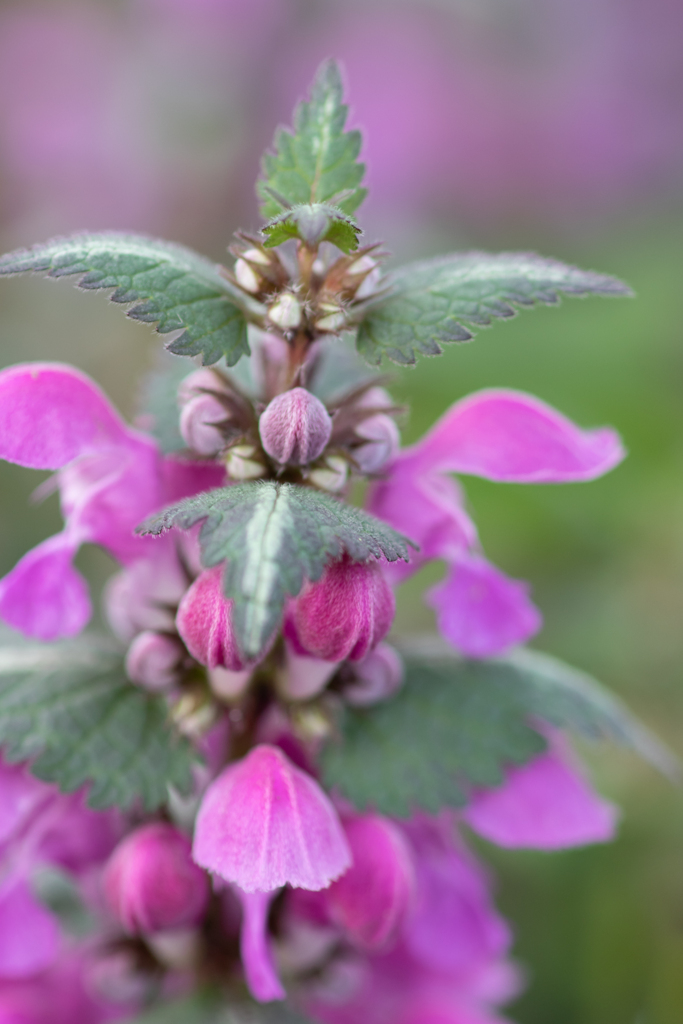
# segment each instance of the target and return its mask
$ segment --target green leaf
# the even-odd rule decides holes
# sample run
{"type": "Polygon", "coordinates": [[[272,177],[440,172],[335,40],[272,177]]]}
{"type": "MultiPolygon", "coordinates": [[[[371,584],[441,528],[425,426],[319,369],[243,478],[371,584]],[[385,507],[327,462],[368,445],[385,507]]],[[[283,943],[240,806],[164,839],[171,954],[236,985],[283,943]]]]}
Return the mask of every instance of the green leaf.
{"type": "Polygon", "coordinates": [[[262,178],[257,184],[257,191],[262,201],[262,214],[266,219],[281,213],[282,206],[267,190],[275,190],[291,205],[302,203],[325,203],[341,193],[351,191],[337,203],[347,215],[357,209],[368,191],[359,187],[366,167],[357,160],[361,146],[360,131],[344,131],[348,109],[343,103],[343,87],[339,66],[330,59],[321,65],[312,87],[310,102],[300,102],[294,113],[294,133],[282,128],[277,132],[274,142],[274,152],[266,152],[262,162],[262,178]]]}
{"type": "Polygon", "coordinates": [[[547,656],[524,650],[503,660],[465,661],[440,657],[428,662],[407,661],[406,686],[391,700],[367,710],[347,710],[341,724],[341,742],[332,741],[323,752],[323,776],[327,786],[336,788],[359,809],[374,805],[383,814],[404,817],[417,807],[435,814],[443,806],[458,807],[466,803],[471,786],[494,787],[502,783],[504,767],[523,764],[545,749],[545,740],[533,726],[538,720],[594,738],[607,738],[629,747],[670,775],[678,770],[674,759],[650,733],[632,717],[622,704],[592,679],[547,656]]]}
{"type": "Polygon", "coordinates": [[[98,234],[80,234],[52,241],[0,257],[0,276],[30,271],[44,272],[51,277],[79,275],[78,286],[85,289],[115,289],[111,297],[114,302],[133,305],[126,314],[133,319],[157,324],[157,331],[162,334],[182,330],[182,334],[166,347],[176,355],[201,356],[203,364],[210,365],[225,356],[228,365],[232,365],[249,352],[246,321],[243,309],[254,305],[222,276],[217,265],[184,246],[134,235],[106,231],[98,234]]]}
{"type": "Polygon", "coordinates": [[[360,227],[337,207],[322,203],[300,204],[271,219],[261,230],[266,237],[264,247],[273,248],[295,237],[313,248],[324,241],[334,244],[346,254],[358,248],[358,237],[361,232],[360,227]]]}
{"type": "Polygon", "coordinates": [[[187,789],[194,756],[188,742],[177,737],[169,723],[164,699],[149,695],[126,679],[121,654],[105,644],[90,640],[60,645],[0,647],[0,743],[9,762],[32,759],[31,772],[43,781],[54,782],[67,793],[88,784],[88,803],[97,809],[112,806],[129,807],[139,800],[148,812],[165,803],[169,783],[181,790],[187,789]]]}
{"type": "Polygon", "coordinates": [[[159,1005],[131,1021],[130,1024],[308,1024],[307,1020],[286,1003],[278,1002],[267,1004],[260,1004],[248,998],[234,999],[217,989],[202,989],[183,999],[159,1005]]]}
{"type": "Polygon", "coordinates": [[[538,303],[557,304],[560,294],[580,296],[591,294],[611,296],[627,296],[632,294],[629,288],[615,278],[583,270],[531,253],[458,253],[404,266],[393,274],[393,290],[388,298],[372,306],[359,328],[357,342],[359,351],[371,365],[379,365],[383,356],[399,364],[415,364],[417,353],[424,355],[440,355],[442,343],[469,341],[480,327],[489,326],[494,319],[515,317],[518,307],[528,308],[538,303]]]}
{"type": "Polygon", "coordinates": [[[186,499],[145,521],[137,531],[144,534],[159,534],[173,526],[186,530],[203,521],[199,537],[203,564],[209,568],[227,560],[223,579],[225,594],[234,601],[233,624],[239,646],[246,657],[258,657],[278,626],[287,594],[297,596],[305,579],[317,581],[329,560],[339,558],[345,551],[355,562],[383,556],[389,561],[408,560],[407,541],[381,521],[326,494],[307,487],[270,481],[259,481],[218,489],[186,499]]]}

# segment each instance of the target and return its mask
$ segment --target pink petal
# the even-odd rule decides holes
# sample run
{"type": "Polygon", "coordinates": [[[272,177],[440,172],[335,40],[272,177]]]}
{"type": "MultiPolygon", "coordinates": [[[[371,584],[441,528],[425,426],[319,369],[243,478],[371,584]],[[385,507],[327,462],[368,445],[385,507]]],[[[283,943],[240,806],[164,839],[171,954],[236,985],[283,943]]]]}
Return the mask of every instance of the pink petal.
{"type": "Polygon", "coordinates": [[[475,475],[502,482],[552,483],[589,480],[601,476],[623,460],[625,451],[617,434],[610,427],[584,431],[546,404],[527,394],[502,389],[483,391],[468,397],[452,406],[422,440],[400,457],[418,472],[454,472],[475,475]]]}
{"type": "Polygon", "coordinates": [[[345,819],[344,826],[354,862],[349,869],[326,890],[326,900],[331,919],[344,930],[354,943],[363,949],[370,950],[382,948],[394,936],[408,909],[415,887],[414,869],[410,850],[402,833],[392,822],[378,815],[372,814],[345,819]]]}
{"type": "Polygon", "coordinates": [[[59,928],[54,916],[40,904],[32,894],[28,884],[24,880],[10,879],[5,882],[0,893],[0,976],[7,978],[23,978],[43,970],[51,964],[57,955],[59,944],[59,928]]]}
{"type": "Polygon", "coordinates": [[[196,822],[193,855],[198,864],[248,892],[273,890],[286,884],[312,890],[324,889],[350,866],[351,856],[339,819],[327,796],[310,776],[294,766],[279,749],[268,745],[256,746],[243,760],[228,766],[206,791],[196,822]]]}
{"type": "Polygon", "coordinates": [[[581,774],[568,765],[556,751],[550,750],[523,767],[509,769],[504,785],[497,789],[479,791],[462,815],[463,819],[483,837],[503,847],[528,847],[548,850],[608,841],[614,836],[618,812],[616,808],[596,795],[581,774]]]}
{"type": "Polygon", "coordinates": [[[127,429],[105,396],[91,380],[74,368],[56,363],[33,363],[14,366],[0,372],[0,458],[35,469],[58,469],[83,454],[120,441],[127,429]]]}
{"type": "Polygon", "coordinates": [[[235,886],[234,890],[242,904],[243,918],[240,939],[240,952],[246,980],[251,993],[260,1002],[286,999],[286,995],[274,966],[267,936],[267,921],[271,902],[277,891],[247,893],[235,886]]]}
{"type": "Polygon", "coordinates": [[[522,643],[537,632],[543,623],[540,613],[528,597],[528,584],[512,580],[480,556],[463,554],[458,557],[445,580],[427,592],[426,601],[436,610],[438,626],[443,636],[466,656],[478,658],[496,655],[516,644],[522,643]]]}
{"type": "Polygon", "coordinates": [[[87,586],[83,578],[72,566],[72,560],[81,540],[65,531],[50,538],[27,553],[11,571],[0,582],[0,616],[7,624],[29,636],[47,641],[77,635],[88,622],[92,611],[87,586]]]}

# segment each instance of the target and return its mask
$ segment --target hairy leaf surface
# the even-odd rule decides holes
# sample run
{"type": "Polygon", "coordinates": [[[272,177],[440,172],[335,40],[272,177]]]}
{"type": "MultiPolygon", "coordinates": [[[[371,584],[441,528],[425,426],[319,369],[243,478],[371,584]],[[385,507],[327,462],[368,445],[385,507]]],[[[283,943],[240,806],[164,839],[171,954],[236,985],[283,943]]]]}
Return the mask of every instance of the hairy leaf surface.
{"type": "Polygon", "coordinates": [[[341,193],[351,192],[341,198],[338,205],[344,213],[350,214],[360,205],[367,193],[366,189],[359,187],[366,167],[357,160],[361,146],[361,134],[357,131],[344,131],[348,108],[343,103],[343,86],[338,65],[330,59],[321,66],[312,87],[310,101],[299,103],[294,114],[294,133],[282,127],[276,134],[273,152],[265,153],[262,163],[262,178],[256,186],[262,201],[262,214],[267,219],[281,213],[282,208],[267,189],[276,191],[290,204],[325,203],[341,193]]]}
{"type": "Polygon", "coordinates": [[[364,512],[308,487],[269,481],[260,481],[222,488],[186,499],[145,521],[138,531],[147,534],[158,534],[172,527],[187,529],[203,521],[199,537],[203,564],[209,568],[227,560],[224,575],[224,593],[234,601],[233,623],[240,648],[247,657],[256,657],[261,653],[279,623],[286,596],[298,594],[305,579],[314,581],[320,578],[328,561],[340,557],[345,551],[355,562],[384,557],[389,561],[408,558],[406,540],[381,521],[364,512]]]}
{"type": "Polygon", "coordinates": [[[133,305],[127,312],[128,317],[157,325],[157,332],[164,334],[181,330],[182,334],[166,347],[176,355],[201,356],[204,365],[215,363],[224,356],[228,365],[233,365],[248,351],[246,315],[237,303],[247,306],[250,302],[222,276],[217,265],[186,247],[141,236],[112,232],[58,238],[32,248],[7,254],[0,258],[0,276],[30,271],[43,272],[52,277],[80,275],[77,285],[84,289],[115,289],[111,297],[114,302],[133,305]]]}
{"type": "Polygon", "coordinates": [[[395,698],[370,709],[346,711],[341,724],[341,742],[330,742],[323,755],[323,772],[326,785],[335,787],[359,809],[374,805],[383,814],[404,817],[416,807],[434,813],[444,806],[464,806],[472,786],[494,787],[502,783],[505,766],[524,764],[545,749],[546,740],[533,726],[540,721],[594,738],[607,738],[629,747],[670,775],[677,770],[673,758],[627,710],[594,680],[545,655],[525,650],[505,659],[482,661],[446,660],[408,661],[406,684],[395,698]]]}
{"type": "Polygon", "coordinates": [[[398,364],[415,364],[416,354],[439,355],[443,343],[469,341],[479,328],[490,325],[494,319],[514,317],[518,308],[529,308],[538,303],[557,304],[560,294],[580,296],[591,294],[613,296],[631,295],[630,289],[615,278],[577,268],[529,253],[498,253],[467,252],[454,254],[403,266],[393,274],[393,292],[387,299],[372,306],[358,329],[358,350],[371,365],[379,365],[383,355],[398,364]]]}
{"type": "Polygon", "coordinates": [[[57,784],[63,791],[72,791],[88,783],[88,803],[97,809],[115,805],[126,809],[139,800],[149,812],[165,802],[169,783],[184,790],[189,782],[193,756],[189,743],[177,737],[168,721],[165,702],[127,681],[121,654],[103,643],[85,641],[60,645],[0,647],[0,743],[9,762],[33,759],[31,770],[38,778],[57,784]]]}

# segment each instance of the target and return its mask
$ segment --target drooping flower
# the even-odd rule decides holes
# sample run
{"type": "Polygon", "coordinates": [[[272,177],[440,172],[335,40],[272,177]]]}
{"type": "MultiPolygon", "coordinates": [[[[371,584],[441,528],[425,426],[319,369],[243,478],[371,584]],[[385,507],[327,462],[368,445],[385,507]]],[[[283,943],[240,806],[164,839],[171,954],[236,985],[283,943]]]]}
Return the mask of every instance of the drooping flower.
{"type": "Polygon", "coordinates": [[[617,434],[608,427],[585,431],[541,401],[523,393],[500,389],[478,392],[453,405],[419,443],[402,451],[387,469],[386,479],[376,482],[370,490],[369,509],[417,542],[421,550],[407,567],[389,569],[395,578],[410,573],[427,559],[442,558],[449,564],[449,576],[430,593],[443,635],[468,656],[479,657],[491,656],[529,638],[541,625],[541,615],[529,600],[524,584],[509,580],[480,555],[476,530],[464,508],[459,488],[445,473],[469,474],[500,482],[555,483],[592,480],[618,465],[625,453],[617,434]]]}
{"type": "Polygon", "coordinates": [[[316,891],[326,887],[350,866],[351,856],[339,819],[328,798],[311,776],[295,767],[279,749],[263,744],[256,747],[242,760],[228,766],[208,788],[201,804],[195,828],[193,855],[198,864],[227,881],[233,882],[247,892],[267,892],[287,884],[316,891]]]}

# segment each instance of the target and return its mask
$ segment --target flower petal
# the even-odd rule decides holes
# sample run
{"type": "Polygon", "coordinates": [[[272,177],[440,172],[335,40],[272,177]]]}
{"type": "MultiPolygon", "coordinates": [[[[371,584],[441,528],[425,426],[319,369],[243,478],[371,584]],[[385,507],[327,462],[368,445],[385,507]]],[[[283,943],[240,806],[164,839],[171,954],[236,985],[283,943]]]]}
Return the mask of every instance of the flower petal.
{"type": "Polygon", "coordinates": [[[618,813],[616,807],[596,795],[586,780],[555,750],[550,750],[522,767],[509,769],[506,783],[500,788],[480,791],[461,815],[468,825],[485,838],[503,847],[529,847],[549,850],[608,841],[613,837],[618,813]]]}
{"type": "Polygon", "coordinates": [[[60,938],[58,925],[55,917],[35,899],[27,882],[14,878],[6,880],[0,892],[0,976],[6,978],[20,978],[30,976],[48,967],[57,956],[60,938]]]}
{"type": "Polygon", "coordinates": [[[0,372],[0,458],[24,466],[37,469],[56,469],[64,466],[82,454],[119,442],[128,430],[105,396],[91,380],[74,368],[59,363],[33,363],[14,366],[0,372]]]}
{"type": "Polygon", "coordinates": [[[528,597],[528,585],[509,578],[479,555],[462,554],[454,562],[445,580],[427,592],[426,602],[436,609],[438,626],[443,636],[465,655],[478,658],[496,655],[510,647],[525,641],[539,630],[542,624],[541,614],[528,597]]]}
{"type": "Polygon", "coordinates": [[[277,891],[248,893],[235,886],[234,890],[242,906],[243,918],[240,936],[240,952],[246,980],[252,995],[260,1002],[286,999],[286,993],[275,970],[267,936],[267,922],[270,905],[277,891]]]}
{"type": "Polygon", "coordinates": [[[67,530],[48,539],[27,553],[11,571],[0,582],[0,617],[9,625],[27,635],[46,641],[77,635],[89,620],[92,612],[87,585],[82,576],[73,568],[72,561],[81,539],[67,530]]]}
{"type": "Polygon", "coordinates": [[[618,435],[610,428],[583,430],[545,403],[526,393],[497,389],[483,391],[467,397],[450,408],[425,437],[401,456],[401,460],[416,472],[424,473],[449,471],[474,475],[501,482],[552,483],[589,480],[601,476],[623,460],[625,452],[618,435]]]}

